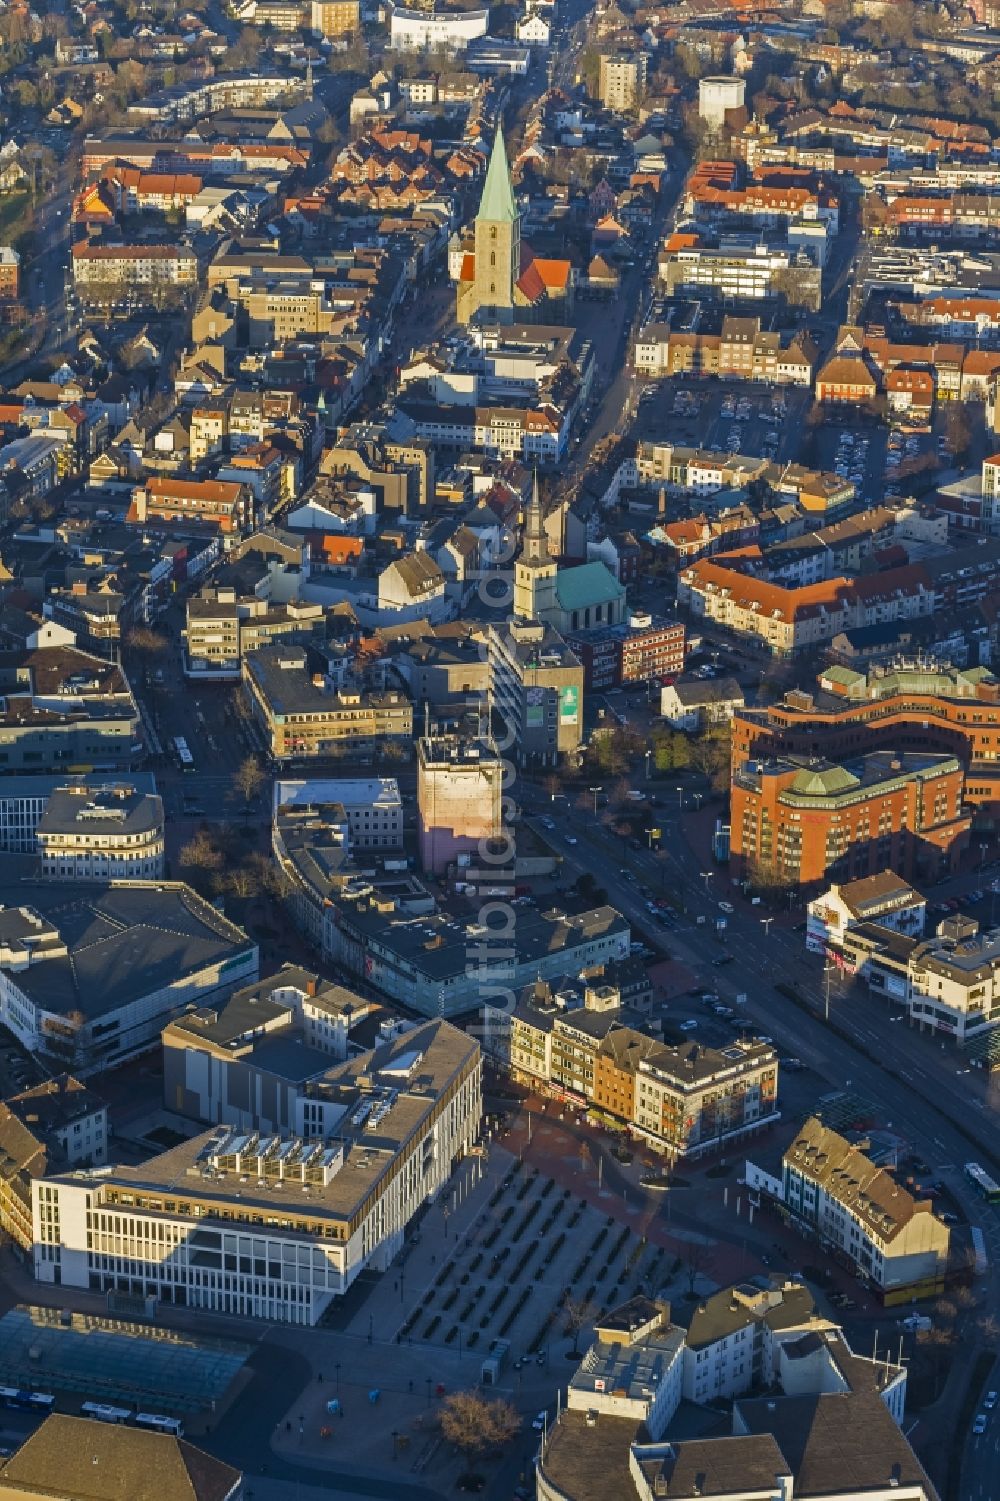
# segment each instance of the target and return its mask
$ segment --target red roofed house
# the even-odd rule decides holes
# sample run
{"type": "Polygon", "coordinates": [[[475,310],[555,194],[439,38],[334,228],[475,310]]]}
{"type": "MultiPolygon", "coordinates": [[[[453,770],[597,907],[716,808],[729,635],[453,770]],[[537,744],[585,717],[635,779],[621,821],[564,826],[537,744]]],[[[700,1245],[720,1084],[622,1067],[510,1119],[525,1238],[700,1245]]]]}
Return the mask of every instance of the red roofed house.
{"type": "Polygon", "coordinates": [[[133,490],[131,506],[126,519],[128,524],[146,526],[153,524],[181,531],[198,533],[213,529],[225,536],[237,536],[253,519],[252,494],[246,485],[181,478],[152,478],[133,490]]]}

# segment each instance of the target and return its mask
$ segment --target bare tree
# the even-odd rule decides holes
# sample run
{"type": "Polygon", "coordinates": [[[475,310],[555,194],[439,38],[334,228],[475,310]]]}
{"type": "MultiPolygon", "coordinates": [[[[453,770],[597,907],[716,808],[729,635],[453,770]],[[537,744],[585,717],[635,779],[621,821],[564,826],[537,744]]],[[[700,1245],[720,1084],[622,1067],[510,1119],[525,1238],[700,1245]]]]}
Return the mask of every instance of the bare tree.
{"type": "Polygon", "coordinates": [[[168,644],[167,637],[145,625],[134,625],[127,636],[127,643],[130,649],[144,656],[157,656],[162,654],[167,650],[168,644]]]}
{"type": "Polygon", "coordinates": [[[186,877],[201,891],[212,888],[221,877],[224,863],[224,854],[218,847],[207,830],[201,829],[181,849],[178,856],[179,864],[186,877]]]}
{"type": "Polygon", "coordinates": [[[695,1294],[695,1285],[699,1276],[707,1275],[714,1265],[714,1247],[706,1240],[700,1239],[687,1242],[683,1256],[688,1283],[688,1293],[693,1298],[695,1294]]]}
{"type": "Polygon", "coordinates": [[[250,898],[258,895],[261,889],[261,873],[258,865],[252,861],[235,867],[226,874],[225,887],[232,895],[241,898],[250,898]]]}
{"type": "Polygon", "coordinates": [[[462,1451],[470,1461],[481,1455],[500,1449],[511,1442],[521,1428],[521,1418],[514,1406],[504,1399],[490,1400],[473,1391],[453,1393],[445,1399],[440,1412],[441,1429],[446,1440],[462,1451]]]}
{"type": "Polygon", "coordinates": [[[579,1355],[578,1344],[580,1334],[585,1326],[591,1323],[598,1315],[598,1310],[595,1304],[587,1300],[570,1298],[564,1303],[562,1311],[562,1321],[564,1332],[572,1337],[573,1343],[572,1354],[579,1355]]]}
{"type": "Polygon", "coordinates": [[[235,786],[242,795],[245,809],[249,810],[250,805],[259,793],[265,781],[265,774],[259,760],[254,755],[249,755],[241,763],[235,772],[234,779],[235,786]]]}

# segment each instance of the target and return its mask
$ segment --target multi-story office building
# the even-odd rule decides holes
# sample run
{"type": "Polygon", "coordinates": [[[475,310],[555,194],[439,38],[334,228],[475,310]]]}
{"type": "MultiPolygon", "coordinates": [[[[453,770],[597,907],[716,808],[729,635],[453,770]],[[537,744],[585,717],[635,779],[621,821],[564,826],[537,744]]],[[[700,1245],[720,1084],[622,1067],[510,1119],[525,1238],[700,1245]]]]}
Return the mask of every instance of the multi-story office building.
{"type": "Polygon", "coordinates": [[[417,794],[419,847],[422,869],[440,875],[462,857],[489,861],[492,844],[499,839],[503,828],[502,799],[505,763],[486,743],[468,744],[456,736],[421,739],[418,743],[418,775],[417,794]]]}
{"type": "Polygon", "coordinates": [[[822,273],[819,264],[804,251],[790,244],[769,246],[756,237],[730,236],[715,248],[698,243],[698,235],[674,234],[666,241],[659,263],[659,277],[670,296],[685,292],[693,294],[706,290],[712,290],[717,297],[754,301],[773,296],[781,296],[790,304],[817,311],[821,304],[822,273]]]}
{"type": "Polygon", "coordinates": [[[24,1046],[57,1070],[70,1068],[82,1077],[141,1053],[158,1039],[164,1022],[190,1004],[201,1004],[228,993],[232,986],[256,976],[259,951],[244,933],[183,883],[133,880],[95,885],[60,882],[23,882],[0,889],[0,1020],[24,1046]]]}
{"type": "Polygon", "coordinates": [[[389,45],[393,50],[412,51],[441,51],[455,53],[464,51],[472,40],[485,36],[488,32],[490,13],[488,8],[470,8],[462,10],[419,10],[393,4],[389,11],[389,45]]]}
{"type": "Polygon", "coordinates": [[[314,674],[308,669],[306,652],[298,647],[277,645],[252,652],[243,658],[243,681],[254,719],[260,728],[270,757],[280,763],[344,756],[373,758],[391,748],[391,753],[408,758],[412,742],[412,704],[397,691],[335,690],[321,674],[314,674]]]}
{"type": "Polygon", "coordinates": [[[783,700],[765,708],[748,707],[737,712],[732,722],[732,765],[781,754],[838,758],[874,749],[935,752],[959,757],[966,771],[964,795],[969,806],[983,806],[1000,801],[1000,681],[986,668],[959,669],[946,665],[906,662],[864,671],[842,666],[827,667],[819,676],[817,693],[789,692],[783,700]]]}
{"type": "Polygon", "coordinates": [[[617,1308],[602,1314],[595,1324],[593,1339],[567,1389],[567,1409],[630,1419],[644,1424],[652,1440],[660,1439],[681,1401],[685,1350],[684,1329],[671,1320],[669,1306],[638,1295],[617,1308]]]}
{"type": "Polygon", "coordinates": [[[322,604],[296,601],[275,605],[252,596],[240,596],[233,587],[206,588],[187,600],[185,638],[185,672],[191,679],[240,681],[242,654],[285,640],[304,640],[323,617],[322,604]]]}
{"type": "Polygon", "coordinates": [[[535,621],[512,620],[490,629],[489,644],[490,689],[492,704],[506,726],[509,752],[519,763],[556,764],[562,757],[575,755],[583,736],[583,665],[554,628],[535,621]]]}
{"type": "MultiPolygon", "coordinates": [[[[888,1303],[899,1303],[941,1291],[948,1260],[951,1231],[934,1215],[932,1201],[917,1199],[904,1184],[864,1155],[863,1151],[814,1118],[809,1119],[783,1156],[780,1201],[788,1212],[817,1234],[825,1245],[842,1252],[888,1303]]],[[[756,1170],[748,1163],[748,1187],[760,1186],[756,1170]]]]}
{"type": "MultiPolygon", "coordinates": [[[[21,854],[34,854],[37,849],[36,832],[52,794],[67,785],[67,776],[8,775],[0,778],[0,850],[21,854]]],[[[132,793],[148,796],[156,795],[155,777],[149,772],[134,772],[125,777],[114,777],[115,785],[126,785],[132,793]]],[[[74,775],[71,783],[89,793],[99,793],[110,780],[106,774],[74,775]]]]}
{"type": "Polygon", "coordinates": [[[111,782],[96,789],[73,783],[53,790],[36,828],[36,844],[40,857],[42,875],[51,879],[99,881],[160,878],[164,873],[165,857],[163,804],[159,795],[138,791],[128,784],[111,782]]]}
{"type": "Polygon", "coordinates": [[[481,1067],[478,1043],[444,1021],[434,1021],[340,1064],[329,1078],[340,1116],[328,1137],[306,1140],[288,1133],[267,1135],[219,1126],[138,1166],[54,1176],[33,1183],[34,1269],[39,1281],[100,1292],[127,1291],[181,1307],[314,1326],[334,1299],[344,1294],[364,1269],[384,1271],[403,1247],[406,1227],[418,1209],[446,1183],[454,1165],[475,1145],[481,1118],[481,1067]]]}
{"type": "Polygon", "coordinates": [[[859,879],[890,867],[909,878],[919,874],[933,881],[955,868],[967,843],[971,821],[963,806],[963,770],[955,757],[885,751],[868,754],[842,764],[794,757],[746,762],[734,771],[731,793],[731,856],[736,873],[761,885],[808,887],[831,880],[859,879]]]}

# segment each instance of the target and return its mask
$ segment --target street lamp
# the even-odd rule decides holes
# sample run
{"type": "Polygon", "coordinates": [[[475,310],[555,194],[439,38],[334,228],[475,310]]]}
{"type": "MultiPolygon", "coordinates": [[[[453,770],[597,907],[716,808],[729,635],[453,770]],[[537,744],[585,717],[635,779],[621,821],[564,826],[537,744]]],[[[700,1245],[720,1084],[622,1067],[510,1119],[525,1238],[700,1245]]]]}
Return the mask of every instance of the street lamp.
{"type": "Polygon", "coordinates": [[[678,799],[679,809],[683,810],[683,788],[679,786],[675,789],[678,794],[678,799]]]}
{"type": "Polygon", "coordinates": [[[596,819],[597,813],[597,800],[598,796],[603,789],[601,786],[592,786],[589,789],[593,797],[593,812],[596,819]]]}
{"type": "Polygon", "coordinates": [[[652,749],[647,749],[644,754],[645,772],[645,778],[648,782],[650,775],[650,760],[654,753],[652,749]]]}
{"type": "Polygon", "coordinates": [[[774,920],[774,916],[760,919],[761,924],[765,929],[765,936],[769,936],[769,931],[770,925],[774,920]]]}
{"type": "Polygon", "coordinates": [[[705,883],[706,896],[709,896],[709,883],[715,873],[714,871],[703,871],[699,874],[705,883]]]}
{"type": "Polygon", "coordinates": [[[830,979],[836,968],[833,964],[827,963],[824,967],[823,971],[825,986],[825,1008],[824,1015],[827,1022],[829,1021],[830,993],[830,979]]]}

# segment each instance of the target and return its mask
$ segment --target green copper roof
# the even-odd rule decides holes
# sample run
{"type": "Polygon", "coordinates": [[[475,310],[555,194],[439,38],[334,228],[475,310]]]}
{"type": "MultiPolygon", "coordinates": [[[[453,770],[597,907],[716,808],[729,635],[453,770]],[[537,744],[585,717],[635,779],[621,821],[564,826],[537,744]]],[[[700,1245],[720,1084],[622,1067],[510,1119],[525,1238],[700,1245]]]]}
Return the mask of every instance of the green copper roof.
{"type": "Polygon", "coordinates": [[[559,605],[563,610],[576,610],[620,600],[625,591],[602,561],[596,561],[559,570],[556,576],[556,592],[559,605]]]}
{"type": "Polygon", "coordinates": [[[498,223],[512,223],[517,221],[518,213],[514,198],[502,129],[497,129],[488,167],[484,189],[478,215],[479,220],[498,223]]]}
{"type": "Polygon", "coordinates": [[[798,772],[791,783],[791,790],[797,794],[811,796],[829,796],[860,786],[860,779],[843,767],[832,766],[816,770],[804,769],[798,772]]]}

